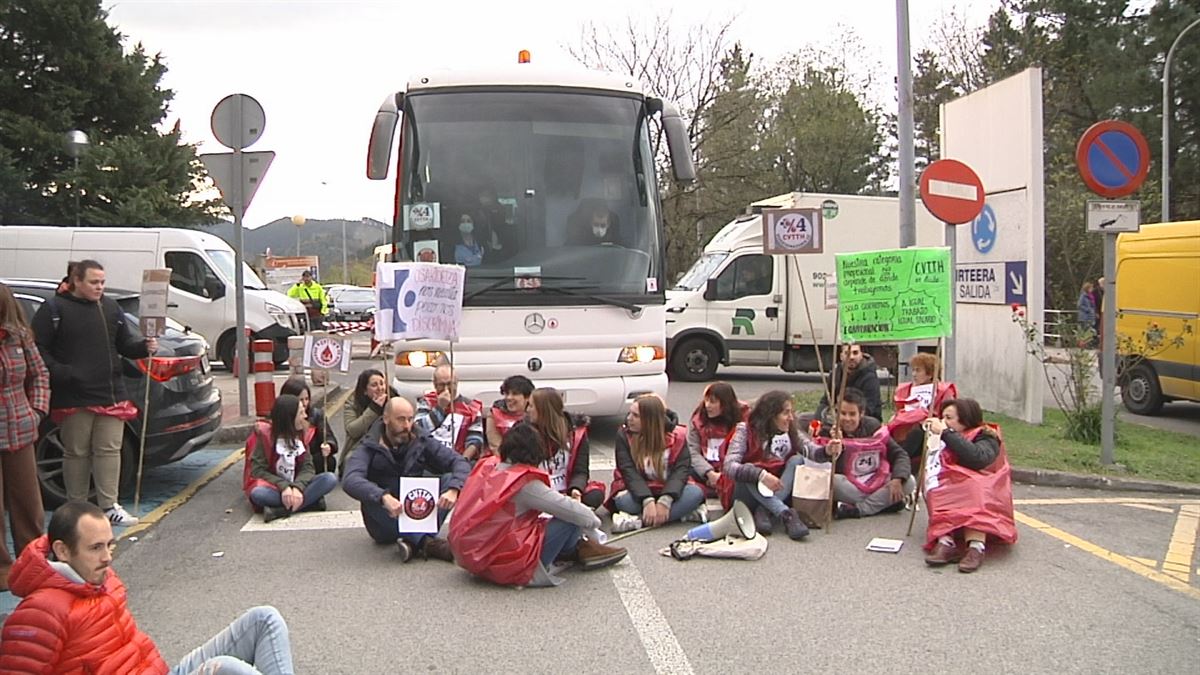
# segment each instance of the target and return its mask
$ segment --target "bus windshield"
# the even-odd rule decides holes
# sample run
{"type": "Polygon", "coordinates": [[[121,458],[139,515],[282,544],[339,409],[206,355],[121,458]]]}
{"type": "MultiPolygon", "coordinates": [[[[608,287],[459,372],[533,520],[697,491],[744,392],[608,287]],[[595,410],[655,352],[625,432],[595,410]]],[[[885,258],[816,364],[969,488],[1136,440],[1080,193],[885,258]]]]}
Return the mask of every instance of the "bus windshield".
{"type": "Polygon", "coordinates": [[[405,98],[400,189],[397,196],[400,218],[395,229],[396,259],[462,264],[467,267],[465,301],[467,305],[528,304],[530,294],[538,293],[537,304],[649,303],[662,303],[661,218],[643,100],[619,95],[516,90],[415,93],[405,98]]]}

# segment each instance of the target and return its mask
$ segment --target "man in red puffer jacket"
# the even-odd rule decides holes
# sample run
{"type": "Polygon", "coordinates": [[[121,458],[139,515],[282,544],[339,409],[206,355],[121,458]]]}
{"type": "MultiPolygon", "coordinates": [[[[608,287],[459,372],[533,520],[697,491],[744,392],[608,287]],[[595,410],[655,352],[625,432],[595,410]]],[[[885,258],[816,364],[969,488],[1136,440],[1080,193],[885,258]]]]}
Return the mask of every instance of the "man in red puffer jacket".
{"type": "MultiPolygon", "coordinates": [[[[10,572],[10,589],[23,599],[4,624],[0,637],[0,673],[162,675],[170,671],[150,637],[139,630],[127,606],[125,586],[110,567],[115,543],[111,525],[102,510],[89,502],[71,501],[53,512],[47,533],[27,546],[10,572]]],[[[255,608],[183,660],[172,672],[191,673],[202,665],[243,666],[249,662],[264,673],[293,673],[286,625],[273,608],[255,608]],[[253,663],[258,642],[270,640],[274,648],[260,650],[277,656],[268,663],[253,663]]]]}

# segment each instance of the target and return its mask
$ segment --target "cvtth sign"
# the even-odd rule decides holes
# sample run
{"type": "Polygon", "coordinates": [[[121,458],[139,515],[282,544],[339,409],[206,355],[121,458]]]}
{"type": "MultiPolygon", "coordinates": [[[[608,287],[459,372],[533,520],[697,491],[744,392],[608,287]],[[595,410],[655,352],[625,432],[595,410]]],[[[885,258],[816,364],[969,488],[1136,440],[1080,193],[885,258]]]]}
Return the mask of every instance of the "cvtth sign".
{"type": "Polygon", "coordinates": [[[975,172],[964,163],[949,158],[933,162],[922,174],[919,182],[920,196],[927,209],[936,217],[946,223],[957,225],[970,222],[978,216],[984,205],[985,195],[981,181],[975,172]]]}

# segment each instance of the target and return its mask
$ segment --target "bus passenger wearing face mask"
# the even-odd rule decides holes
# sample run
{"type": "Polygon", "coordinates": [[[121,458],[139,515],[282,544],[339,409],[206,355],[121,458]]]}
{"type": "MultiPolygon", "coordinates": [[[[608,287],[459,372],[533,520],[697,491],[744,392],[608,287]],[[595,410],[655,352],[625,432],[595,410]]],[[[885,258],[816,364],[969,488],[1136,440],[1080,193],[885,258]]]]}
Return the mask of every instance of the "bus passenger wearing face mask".
{"type": "Polygon", "coordinates": [[[572,217],[570,223],[570,237],[568,243],[574,245],[617,244],[618,217],[600,202],[587,202],[572,217]]]}
{"type": "Polygon", "coordinates": [[[455,262],[468,267],[478,266],[482,263],[484,250],[482,246],[476,238],[474,230],[474,224],[470,215],[464,214],[460,218],[459,229],[461,240],[455,247],[454,252],[455,262]]]}

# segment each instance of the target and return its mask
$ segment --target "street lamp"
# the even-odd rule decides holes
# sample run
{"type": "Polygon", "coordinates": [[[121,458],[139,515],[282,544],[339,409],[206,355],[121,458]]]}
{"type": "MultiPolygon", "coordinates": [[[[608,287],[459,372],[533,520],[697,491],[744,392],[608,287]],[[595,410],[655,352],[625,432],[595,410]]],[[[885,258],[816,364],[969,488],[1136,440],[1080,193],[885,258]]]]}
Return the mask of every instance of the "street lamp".
{"type": "MultiPolygon", "coordinates": [[[[66,151],[74,160],[74,164],[76,179],[78,182],[79,166],[79,157],[86,152],[90,144],[88,137],[82,130],[73,130],[66,133],[65,143],[66,151]]],[[[80,224],[80,190],[78,185],[75,185],[75,224],[78,228],[80,224]]]]}
{"type": "Polygon", "coordinates": [[[1170,175],[1169,140],[1171,115],[1170,110],[1169,85],[1171,64],[1173,55],[1181,40],[1188,31],[1200,24],[1199,18],[1183,29],[1173,42],[1167,53],[1164,65],[1163,78],[1162,127],[1162,218],[1162,222],[1170,222],[1170,175]]]}
{"type": "Polygon", "coordinates": [[[302,215],[293,215],[291,219],[292,224],[296,226],[297,235],[296,246],[296,256],[300,256],[300,241],[301,229],[307,219],[302,215]]]}

